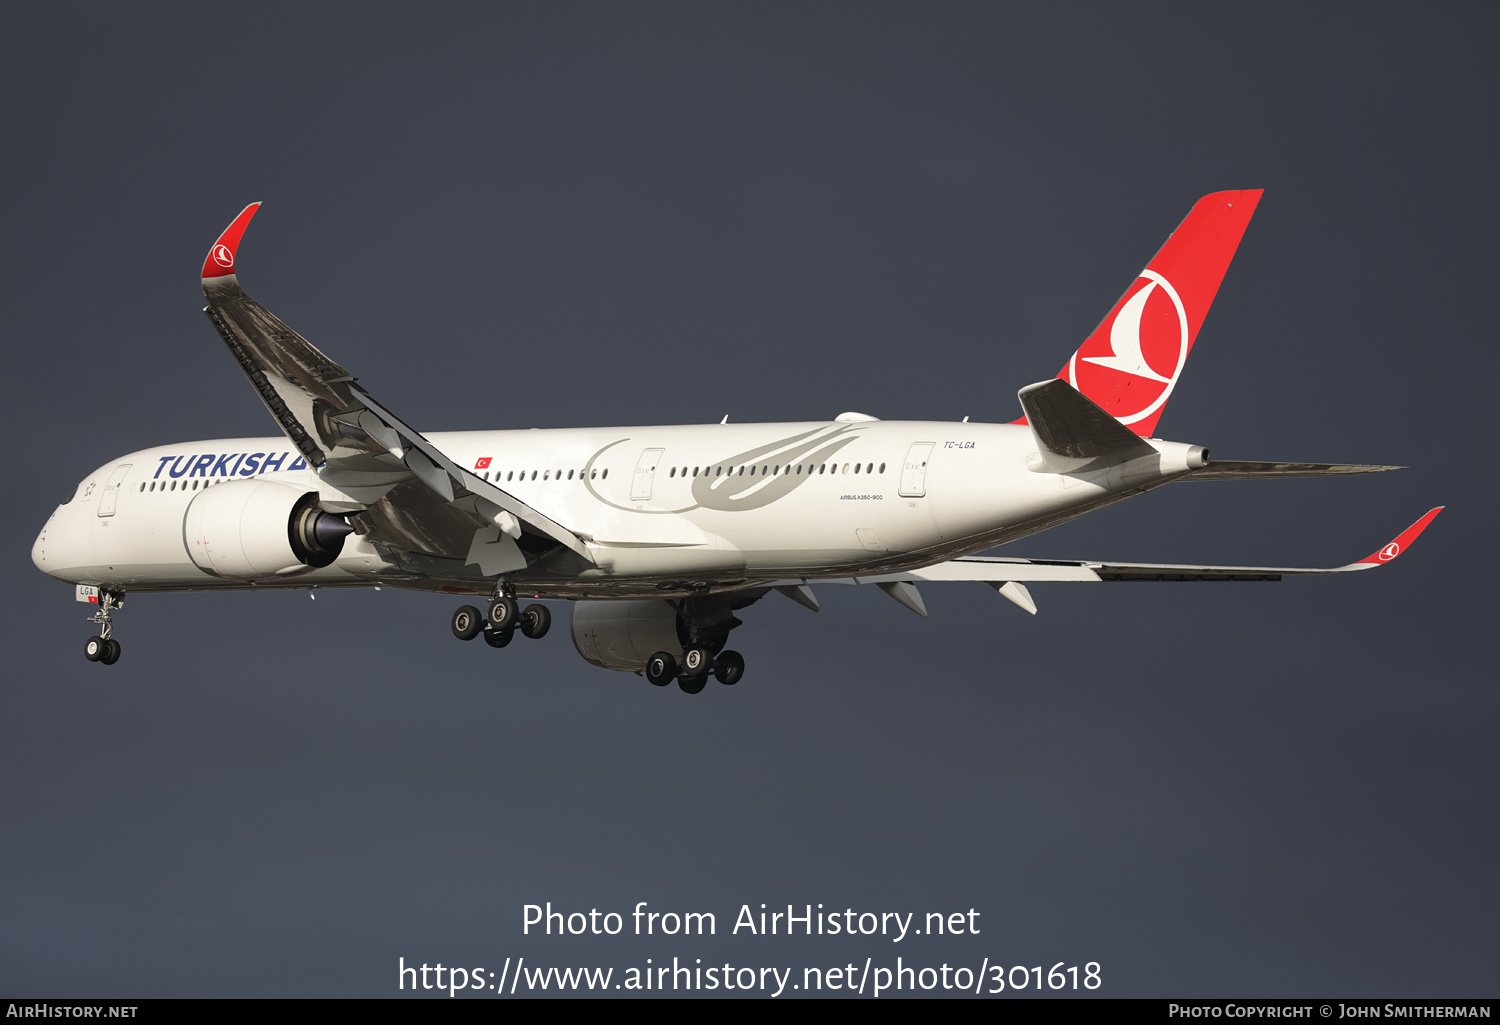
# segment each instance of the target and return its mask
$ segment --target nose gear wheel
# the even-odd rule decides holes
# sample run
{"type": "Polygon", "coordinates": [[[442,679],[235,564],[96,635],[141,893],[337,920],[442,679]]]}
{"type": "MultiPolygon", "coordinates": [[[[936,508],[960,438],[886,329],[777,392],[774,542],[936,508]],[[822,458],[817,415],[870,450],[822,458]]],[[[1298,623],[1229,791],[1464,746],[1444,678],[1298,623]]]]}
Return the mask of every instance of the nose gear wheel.
{"type": "Polygon", "coordinates": [[[86,640],[84,655],[86,660],[112,666],[121,656],[121,644],[111,636],[113,630],[112,613],[123,606],[124,596],[122,592],[105,590],[101,588],[98,597],[98,608],[93,616],[88,617],[87,621],[99,625],[100,629],[99,634],[86,640]]]}

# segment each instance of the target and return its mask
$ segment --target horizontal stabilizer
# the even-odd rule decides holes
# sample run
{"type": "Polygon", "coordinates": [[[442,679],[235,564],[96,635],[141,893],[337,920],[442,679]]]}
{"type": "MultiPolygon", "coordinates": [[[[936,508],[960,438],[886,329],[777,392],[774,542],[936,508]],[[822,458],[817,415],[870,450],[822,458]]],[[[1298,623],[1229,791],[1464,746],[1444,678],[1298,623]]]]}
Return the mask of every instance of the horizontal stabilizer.
{"type": "Polygon", "coordinates": [[[1345,476],[1389,471],[1406,468],[1402,466],[1354,464],[1274,462],[1235,461],[1213,460],[1210,464],[1187,475],[1184,480],[1226,480],[1299,478],[1329,476],[1345,476]]]}
{"type": "Polygon", "coordinates": [[[1048,454],[1066,459],[1090,461],[1106,465],[1154,454],[1157,450],[1064,380],[1054,379],[1024,387],[1017,393],[1028,423],[1044,456],[1048,454]]]}

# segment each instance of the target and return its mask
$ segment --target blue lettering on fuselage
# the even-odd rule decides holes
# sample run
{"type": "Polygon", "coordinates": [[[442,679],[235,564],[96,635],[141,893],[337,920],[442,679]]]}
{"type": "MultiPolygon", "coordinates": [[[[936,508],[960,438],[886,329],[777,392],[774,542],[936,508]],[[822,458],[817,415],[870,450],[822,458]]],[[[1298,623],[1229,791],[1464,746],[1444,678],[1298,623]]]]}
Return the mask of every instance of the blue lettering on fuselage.
{"type": "MultiPolygon", "coordinates": [[[[159,457],[159,467],[151,479],[156,480],[165,470],[170,478],[193,477],[217,477],[250,476],[281,470],[291,452],[273,453],[249,453],[168,455],[159,457]]],[[[299,454],[295,461],[285,468],[286,472],[307,469],[309,465],[304,457],[299,454]]]]}

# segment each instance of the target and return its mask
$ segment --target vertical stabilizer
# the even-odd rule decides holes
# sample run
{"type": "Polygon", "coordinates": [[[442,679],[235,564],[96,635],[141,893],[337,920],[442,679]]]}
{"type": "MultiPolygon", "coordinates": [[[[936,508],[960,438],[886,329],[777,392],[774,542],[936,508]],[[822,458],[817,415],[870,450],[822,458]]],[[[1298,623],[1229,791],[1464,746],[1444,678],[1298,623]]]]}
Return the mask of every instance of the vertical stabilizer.
{"type": "Polygon", "coordinates": [[[1162,411],[1181,374],[1188,355],[1261,196],[1262,189],[1213,193],[1199,201],[1058,375],[1138,435],[1152,436],[1162,411]]]}

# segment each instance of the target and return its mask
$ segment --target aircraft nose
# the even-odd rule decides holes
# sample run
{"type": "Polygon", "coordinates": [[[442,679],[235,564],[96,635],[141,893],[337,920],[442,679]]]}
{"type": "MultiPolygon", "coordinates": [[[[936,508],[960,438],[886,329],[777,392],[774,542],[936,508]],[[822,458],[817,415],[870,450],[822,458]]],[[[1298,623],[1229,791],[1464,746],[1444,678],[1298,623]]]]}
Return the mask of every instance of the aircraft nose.
{"type": "Polygon", "coordinates": [[[51,519],[49,518],[48,524],[43,527],[34,542],[31,552],[31,557],[35,566],[44,572],[48,570],[45,554],[45,548],[48,529],[51,525],[51,519]]]}
{"type": "Polygon", "coordinates": [[[60,532],[61,527],[55,511],[37,535],[31,550],[32,563],[41,571],[58,579],[66,579],[68,553],[65,538],[60,532]]]}

